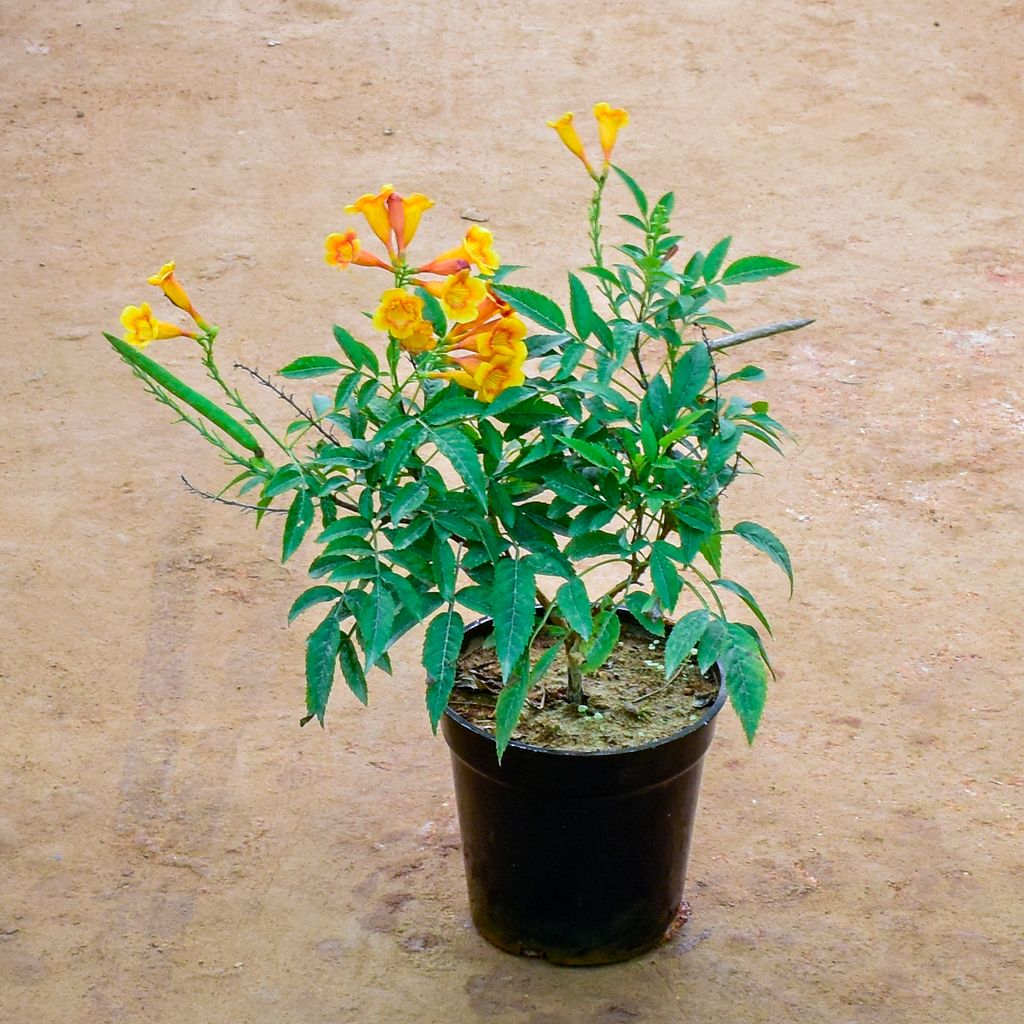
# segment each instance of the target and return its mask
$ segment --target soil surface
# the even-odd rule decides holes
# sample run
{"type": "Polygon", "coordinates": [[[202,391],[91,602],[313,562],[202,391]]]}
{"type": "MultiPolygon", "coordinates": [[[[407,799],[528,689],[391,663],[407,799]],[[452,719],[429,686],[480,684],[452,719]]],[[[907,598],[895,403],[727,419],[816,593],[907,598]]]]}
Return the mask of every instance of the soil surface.
{"type": "MultiPolygon", "coordinates": [[[[56,0],[0,6],[0,219],[3,343],[0,671],[0,1021],[330,1024],[383,1021],[608,1024],[643,1021],[1007,1024],[1024,1018],[1024,766],[1020,757],[1024,238],[1022,187],[1024,8],[1001,0],[655,4],[583,1],[474,3],[56,0]],[[770,376],[763,393],[800,442],[733,490],[725,516],[765,522],[791,547],[798,577],[794,599],[772,563],[737,541],[725,557],[772,617],[777,680],[754,747],[726,709],[707,761],[686,893],[694,914],[670,943],[628,964],[572,971],[498,953],[469,926],[446,748],[427,728],[415,635],[395,650],[396,679],[374,678],[368,710],[337,691],[325,729],[300,728],[304,626],[284,622],[305,575],[300,560],[281,567],[277,530],[186,493],[178,474],[209,490],[224,481],[224,466],[146,396],[100,338],[124,306],[154,297],[144,278],[173,258],[226,355],[270,371],[309,351],[331,351],[330,322],[357,324],[380,281],[370,271],[338,274],[322,265],[322,236],[350,224],[341,207],[385,180],[436,199],[416,241],[430,255],[451,246],[476,217],[529,283],[564,295],[565,269],[585,262],[586,179],[543,122],[571,109],[594,149],[589,105],[604,98],[632,111],[616,158],[652,191],[676,186],[681,227],[696,248],[733,233],[736,254],[767,252],[803,265],[799,274],[735,290],[729,317],[742,327],[808,314],[818,323],[756,350],[770,376]]],[[[191,343],[166,341],[158,354],[173,370],[198,382],[191,343]]]]}
{"type": "MultiPolygon", "coordinates": [[[[562,645],[544,676],[532,687],[512,738],[536,746],[565,750],[594,751],[643,745],[663,739],[700,721],[719,694],[718,678],[701,676],[694,659],[688,659],[668,682],[664,673],[663,640],[629,624],[623,624],[618,644],[602,667],[584,677],[584,703],[578,704],[566,702],[567,661],[562,645]]],[[[467,720],[493,734],[495,728],[495,713],[502,676],[494,645],[485,637],[472,640],[459,660],[450,706],[467,720]]],[[[554,641],[541,635],[533,645],[531,661],[535,667],[554,641]]]]}

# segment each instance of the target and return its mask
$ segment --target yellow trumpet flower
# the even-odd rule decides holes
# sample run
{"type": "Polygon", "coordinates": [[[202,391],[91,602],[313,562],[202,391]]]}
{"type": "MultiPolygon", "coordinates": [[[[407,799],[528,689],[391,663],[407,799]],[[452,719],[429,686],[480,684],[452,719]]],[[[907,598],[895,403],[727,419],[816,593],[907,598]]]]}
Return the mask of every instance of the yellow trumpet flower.
{"type": "Polygon", "coordinates": [[[386,333],[399,340],[411,338],[416,332],[423,320],[423,301],[419,296],[400,288],[391,288],[383,293],[380,304],[372,319],[372,324],[376,329],[386,333]]]}
{"type": "Polygon", "coordinates": [[[360,197],[352,204],[345,207],[344,211],[349,214],[363,214],[376,236],[387,246],[389,253],[394,252],[390,239],[392,230],[388,207],[388,199],[394,193],[393,185],[383,185],[378,195],[366,194],[360,197]]]}
{"type": "Polygon", "coordinates": [[[418,354],[433,350],[438,344],[432,327],[427,321],[420,321],[408,337],[400,339],[399,344],[403,351],[412,354],[418,354]]]}
{"type": "Polygon", "coordinates": [[[125,330],[124,342],[140,349],[144,348],[153,341],[183,336],[196,340],[196,335],[175,325],[158,320],[153,315],[149,303],[143,303],[139,306],[127,306],[122,310],[120,321],[125,330]]]}
{"type": "Polygon", "coordinates": [[[433,201],[421,193],[415,193],[407,197],[403,197],[395,193],[388,200],[388,207],[392,227],[399,252],[403,252],[414,237],[423,213],[434,205],[433,201]]]}
{"type": "Polygon", "coordinates": [[[467,323],[476,319],[479,305],[486,299],[487,291],[482,280],[470,276],[470,270],[466,268],[446,278],[444,282],[427,286],[440,302],[444,311],[449,318],[457,323],[467,323]]]}
{"type": "Polygon", "coordinates": [[[209,330],[209,326],[196,310],[184,288],[174,274],[175,262],[171,261],[163,265],[158,273],[148,278],[147,283],[161,288],[169,301],[178,308],[188,313],[199,326],[205,331],[209,330]]]}
{"type": "Polygon", "coordinates": [[[585,153],[582,142],[573,124],[573,113],[567,112],[555,121],[548,121],[547,125],[556,131],[566,148],[581,160],[589,173],[594,174],[593,169],[585,153]]]}
{"type": "Polygon", "coordinates": [[[629,124],[629,113],[624,109],[612,108],[607,102],[598,102],[593,109],[594,115],[598,122],[599,136],[604,156],[604,167],[608,166],[619,130],[629,124]]]}

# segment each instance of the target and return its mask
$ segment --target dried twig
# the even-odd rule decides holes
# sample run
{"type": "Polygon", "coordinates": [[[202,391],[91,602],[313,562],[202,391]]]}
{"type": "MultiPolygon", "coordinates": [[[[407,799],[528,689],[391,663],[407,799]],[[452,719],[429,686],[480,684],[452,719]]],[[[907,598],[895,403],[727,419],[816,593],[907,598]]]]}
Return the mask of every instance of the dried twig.
{"type": "Polygon", "coordinates": [[[248,373],[261,384],[271,390],[295,410],[300,417],[305,420],[325,438],[335,444],[339,443],[337,437],[330,431],[324,428],[309,410],[305,409],[298,403],[278,385],[268,378],[263,376],[258,370],[236,362],[234,367],[248,373]]]}
{"type": "Polygon", "coordinates": [[[287,514],[287,510],[279,508],[261,508],[260,506],[243,503],[223,498],[219,496],[202,490],[192,485],[185,475],[179,477],[190,492],[205,499],[247,511],[277,514],[287,514]]]}
{"type": "Polygon", "coordinates": [[[748,342],[782,333],[798,330],[815,322],[813,319],[800,319],[789,321],[781,322],[727,335],[707,343],[710,351],[714,352],[748,342]]]}

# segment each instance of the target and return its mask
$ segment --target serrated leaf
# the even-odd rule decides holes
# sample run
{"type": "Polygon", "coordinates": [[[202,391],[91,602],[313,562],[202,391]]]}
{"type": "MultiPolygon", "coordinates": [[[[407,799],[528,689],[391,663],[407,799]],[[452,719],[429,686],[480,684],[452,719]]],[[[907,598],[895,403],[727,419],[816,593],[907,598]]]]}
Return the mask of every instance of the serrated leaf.
{"type": "Polygon", "coordinates": [[[609,611],[600,624],[597,631],[585,648],[585,658],[582,668],[584,674],[592,673],[602,666],[614,649],[620,636],[621,624],[617,614],[609,611]]]}
{"type": "Polygon", "coordinates": [[[654,605],[658,603],[656,597],[639,591],[634,591],[628,595],[623,602],[624,606],[642,627],[652,634],[660,637],[665,635],[665,624],[663,619],[653,617],[654,605]]]}
{"type": "Polygon", "coordinates": [[[730,645],[721,658],[720,665],[729,699],[739,718],[748,742],[752,743],[761,719],[767,696],[767,667],[755,640],[737,624],[729,624],[728,631],[730,645]]]}
{"type": "Polygon", "coordinates": [[[616,535],[601,531],[592,531],[573,538],[566,546],[564,550],[565,555],[574,560],[579,560],[608,555],[616,555],[621,557],[624,553],[620,538],[616,535]]]}
{"type": "Polygon", "coordinates": [[[333,610],[307,638],[305,663],[306,671],[306,705],[309,718],[316,717],[320,724],[324,725],[324,714],[333,683],[336,660],[340,643],[340,633],[337,610],[333,610]]]}
{"type": "Polygon", "coordinates": [[[579,338],[584,341],[593,333],[596,316],[588,290],[574,274],[569,273],[570,311],[579,338]]]}
{"type": "Polygon", "coordinates": [[[501,559],[496,566],[491,601],[493,610],[495,645],[503,680],[508,680],[513,668],[525,649],[532,632],[534,618],[536,587],[535,574],[524,559],[511,557],[501,559]]]}
{"type": "Polygon", "coordinates": [[[348,357],[354,367],[366,367],[374,377],[378,376],[380,372],[379,362],[375,353],[367,346],[356,339],[346,330],[338,325],[333,325],[333,333],[336,341],[348,357]]]}
{"type": "Polygon", "coordinates": [[[455,678],[455,668],[464,637],[464,621],[452,604],[448,609],[432,619],[427,628],[423,646],[422,663],[428,674],[426,701],[432,730],[436,733],[438,723],[447,706],[455,678]]]}
{"type": "Polygon", "coordinates": [[[344,366],[331,356],[310,356],[300,357],[279,370],[278,375],[294,379],[313,378],[331,374],[343,370],[344,366]]]}
{"type": "Polygon", "coordinates": [[[691,405],[705,386],[711,371],[711,358],[704,343],[694,343],[675,366],[672,377],[671,398],[676,408],[691,405]]]}
{"type": "Polygon", "coordinates": [[[397,524],[422,505],[429,497],[430,489],[426,483],[412,481],[399,489],[391,503],[390,510],[390,517],[392,522],[397,524]]]}
{"type": "Polygon", "coordinates": [[[522,711],[530,686],[530,677],[525,668],[517,673],[516,678],[508,682],[499,693],[495,711],[495,734],[498,759],[499,763],[510,741],[522,711]]]}
{"type": "Polygon", "coordinates": [[[743,521],[733,526],[733,532],[770,557],[786,574],[790,584],[790,596],[792,596],[794,579],[790,557],[784,544],[777,536],[765,527],[750,521],[743,521]]]}
{"type": "Polygon", "coordinates": [[[366,677],[354,645],[349,635],[341,635],[338,654],[338,661],[347,684],[352,692],[362,704],[366,705],[368,701],[368,693],[366,677]]]}
{"type": "Polygon", "coordinates": [[[707,535],[701,542],[699,548],[700,552],[717,575],[722,572],[721,552],[721,534],[717,531],[707,535]]]}
{"type": "Polygon", "coordinates": [[[342,592],[335,587],[324,585],[319,585],[307,589],[300,594],[293,603],[288,614],[288,622],[291,623],[299,615],[308,608],[324,602],[335,600],[342,596],[342,592]]]}
{"type": "Polygon", "coordinates": [[[566,324],[564,313],[554,301],[543,294],[527,288],[507,285],[493,286],[493,291],[506,300],[514,310],[540,326],[554,333],[560,333],[565,330],[566,324]]]}
{"type": "Polygon", "coordinates": [[[426,434],[447,459],[479,503],[483,510],[487,510],[486,480],[474,445],[462,432],[454,428],[428,429],[426,434]]]}
{"type": "Polygon", "coordinates": [[[456,602],[482,615],[491,616],[491,591],[484,587],[479,585],[471,585],[462,588],[455,593],[456,602]]]}
{"type": "Polygon", "coordinates": [[[593,625],[590,600],[583,581],[576,576],[561,585],[556,593],[557,606],[570,628],[587,640],[591,637],[593,625]]]}
{"type": "Polygon", "coordinates": [[[748,256],[740,259],[731,264],[725,271],[721,280],[724,285],[732,285],[759,281],[770,277],[777,276],[798,268],[799,266],[776,258],[765,256],[748,256]]]}
{"type": "Polygon", "coordinates": [[[773,635],[769,623],[751,592],[737,582],[726,579],[717,579],[712,581],[712,584],[735,594],[740,598],[755,615],[769,634],[773,635]]]}
{"type": "Polygon", "coordinates": [[[561,467],[546,476],[545,481],[548,488],[561,498],[575,505],[594,506],[605,504],[603,500],[597,493],[586,478],[563,467],[561,467]]]}
{"type": "Polygon", "coordinates": [[[671,546],[661,540],[656,540],[652,547],[649,567],[652,581],[659,599],[668,614],[671,613],[678,601],[682,583],[674,562],[671,546]]]}
{"type": "Polygon", "coordinates": [[[728,642],[728,636],[725,622],[717,616],[712,616],[707,624],[698,644],[698,670],[703,676],[717,660],[728,642]]]}
{"type": "Polygon", "coordinates": [[[290,506],[286,518],[282,538],[282,562],[286,562],[297,549],[314,521],[315,509],[311,498],[306,490],[302,489],[297,492],[290,506]]]}
{"type": "Polygon", "coordinates": [[[732,240],[731,236],[723,239],[710,250],[705,258],[702,270],[702,276],[709,285],[716,278],[723,264],[732,240]]]}
{"type": "Polygon", "coordinates": [[[611,470],[618,477],[624,476],[624,468],[612,452],[606,448],[594,443],[573,437],[561,436],[556,439],[574,451],[591,465],[611,470]]]}
{"type": "Polygon", "coordinates": [[[397,609],[393,598],[388,588],[378,583],[367,595],[360,607],[356,619],[364,652],[366,670],[372,668],[386,649],[392,637],[392,629],[397,609]]]}
{"type": "Polygon", "coordinates": [[[649,205],[646,195],[634,179],[622,169],[617,166],[613,166],[613,168],[622,181],[626,184],[643,216],[647,217],[649,205]]]}
{"type": "Polygon", "coordinates": [[[691,650],[697,646],[710,621],[710,615],[706,609],[698,609],[682,617],[673,628],[666,642],[664,654],[666,679],[671,679],[690,655],[691,650]]]}

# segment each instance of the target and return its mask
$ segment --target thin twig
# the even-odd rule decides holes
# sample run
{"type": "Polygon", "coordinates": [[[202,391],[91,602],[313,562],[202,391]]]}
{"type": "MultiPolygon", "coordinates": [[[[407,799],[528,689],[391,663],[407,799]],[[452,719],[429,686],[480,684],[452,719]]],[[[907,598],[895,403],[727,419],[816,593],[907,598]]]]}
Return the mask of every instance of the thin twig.
{"type": "Polygon", "coordinates": [[[671,684],[666,684],[666,685],[644,694],[634,699],[631,703],[636,704],[648,698],[663,692],[669,688],[671,684]]]}
{"type": "Polygon", "coordinates": [[[287,509],[264,507],[233,501],[202,490],[192,485],[185,475],[179,477],[190,492],[205,499],[247,511],[281,514],[287,514],[287,509]]]}
{"type": "Polygon", "coordinates": [[[268,378],[264,377],[258,370],[239,363],[234,363],[235,368],[240,369],[248,373],[261,384],[270,389],[296,411],[300,417],[306,421],[324,437],[333,443],[338,444],[338,438],[330,431],[324,428],[309,410],[304,409],[288,394],[278,385],[268,378]]]}
{"type": "Polygon", "coordinates": [[[708,343],[709,351],[716,351],[731,347],[751,341],[787,332],[798,330],[815,322],[814,319],[799,319],[764,326],[724,336],[708,343]]]}

